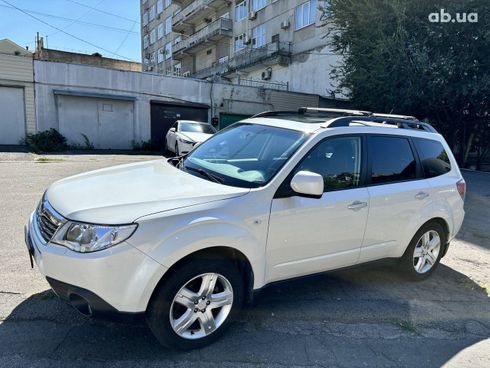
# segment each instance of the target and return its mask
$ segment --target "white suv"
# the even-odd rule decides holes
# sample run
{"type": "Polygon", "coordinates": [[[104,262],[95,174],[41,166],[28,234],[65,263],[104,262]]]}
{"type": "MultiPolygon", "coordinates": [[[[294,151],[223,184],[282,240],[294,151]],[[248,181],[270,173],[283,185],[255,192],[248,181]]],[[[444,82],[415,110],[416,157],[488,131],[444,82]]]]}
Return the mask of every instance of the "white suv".
{"type": "Polygon", "coordinates": [[[237,123],[221,131],[183,157],[118,166],[75,176],[56,182],[48,188],[27,226],[26,239],[30,254],[58,296],[67,300],[82,313],[97,317],[144,317],[162,345],[184,349],[199,347],[217,339],[243,304],[252,300],[254,293],[270,283],[385,258],[399,259],[399,269],[412,279],[423,279],[432,273],[463,223],[465,184],[453,155],[443,138],[430,126],[410,117],[376,114],[360,111],[303,108],[298,112],[268,112],[237,123]]]}

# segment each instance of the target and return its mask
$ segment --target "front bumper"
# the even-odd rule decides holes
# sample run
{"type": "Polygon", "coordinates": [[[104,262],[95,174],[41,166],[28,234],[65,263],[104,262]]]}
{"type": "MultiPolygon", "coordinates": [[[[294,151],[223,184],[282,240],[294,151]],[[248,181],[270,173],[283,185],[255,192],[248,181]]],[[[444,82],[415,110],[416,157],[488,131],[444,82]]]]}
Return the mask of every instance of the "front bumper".
{"type": "Polygon", "coordinates": [[[126,242],[101,251],[90,253],[78,253],[56,244],[46,243],[40,234],[35,218],[36,214],[32,212],[26,230],[26,243],[30,253],[41,273],[45,276],[57,295],[68,301],[80,311],[84,311],[76,306],[81,302],[87,302],[89,307],[82,307],[88,309],[91,313],[84,313],[99,317],[115,313],[137,314],[145,311],[152,293],[167,268],[157,262],[126,242]]]}

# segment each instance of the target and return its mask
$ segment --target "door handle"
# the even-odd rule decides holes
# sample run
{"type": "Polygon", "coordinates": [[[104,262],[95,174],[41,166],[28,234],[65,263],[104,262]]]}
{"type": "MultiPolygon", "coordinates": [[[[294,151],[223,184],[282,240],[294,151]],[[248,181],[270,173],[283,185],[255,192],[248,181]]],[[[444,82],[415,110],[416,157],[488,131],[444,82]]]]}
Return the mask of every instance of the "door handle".
{"type": "Polygon", "coordinates": [[[368,203],[367,202],[355,201],[348,205],[347,209],[354,210],[354,211],[359,210],[365,207],[367,207],[368,203]]]}
{"type": "Polygon", "coordinates": [[[417,199],[422,200],[428,197],[429,195],[428,193],[424,192],[420,192],[415,195],[416,200],[417,199]]]}

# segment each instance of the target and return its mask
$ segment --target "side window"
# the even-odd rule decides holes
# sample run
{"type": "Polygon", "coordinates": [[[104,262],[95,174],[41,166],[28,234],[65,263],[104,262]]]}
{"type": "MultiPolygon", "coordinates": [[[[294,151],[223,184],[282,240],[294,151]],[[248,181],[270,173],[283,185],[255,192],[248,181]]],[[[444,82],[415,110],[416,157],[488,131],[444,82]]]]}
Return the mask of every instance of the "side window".
{"type": "Polygon", "coordinates": [[[440,142],[421,138],[414,138],[415,145],[424,169],[425,177],[430,178],[445,174],[451,170],[451,165],[447,154],[440,142]]]}
{"type": "Polygon", "coordinates": [[[408,140],[405,138],[384,136],[386,137],[376,136],[370,136],[368,142],[369,159],[371,167],[371,171],[370,175],[372,184],[381,184],[408,180],[416,178],[416,162],[408,140]]]}
{"type": "Polygon", "coordinates": [[[340,137],[327,139],[316,146],[305,156],[305,158],[296,169],[295,172],[303,170],[317,173],[323,176],[324,180],[324,191],[332,191],[341,189],[352,188],[359,186],[361,170],[361,137],[340,137]]]}

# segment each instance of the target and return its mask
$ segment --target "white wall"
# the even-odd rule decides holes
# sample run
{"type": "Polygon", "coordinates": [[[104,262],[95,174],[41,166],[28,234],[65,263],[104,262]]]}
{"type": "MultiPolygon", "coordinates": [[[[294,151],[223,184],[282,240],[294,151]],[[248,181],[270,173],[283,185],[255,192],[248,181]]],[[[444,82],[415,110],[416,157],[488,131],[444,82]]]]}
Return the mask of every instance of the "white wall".
{"type": "MultiPolygon", "coordinates": [[[[134,100],[133,117],[133,141],[148,141],[151,137],[150,124],[150,100],[156,100],[170,102],[193,102],[211,106],[210,116],[219,116],[220,112],[240,114],[254,114],[262,111],[274,109],[273,98],[274,91],[257,88],[210,82],[190,78],[165,76],[154,74],[116,70],[98,67],[42,61],[35,60],[34,65],[36,97],[37,123],[39,132],[51,128],[60,129],[60,117],[58,107],[58,100],[61,96],[71,93],[78,95],[86,94],[88,110],[90,98],[108,99],[127,98],[134,100]]],[[[306,94],[298,94],[290,93],[291,106],[295,106],[299,95],[304,102],[306,94]]],[[[311,105],[317,106],[318,102],[317,96],[310,96],[311,105]]]]}

